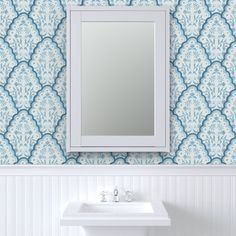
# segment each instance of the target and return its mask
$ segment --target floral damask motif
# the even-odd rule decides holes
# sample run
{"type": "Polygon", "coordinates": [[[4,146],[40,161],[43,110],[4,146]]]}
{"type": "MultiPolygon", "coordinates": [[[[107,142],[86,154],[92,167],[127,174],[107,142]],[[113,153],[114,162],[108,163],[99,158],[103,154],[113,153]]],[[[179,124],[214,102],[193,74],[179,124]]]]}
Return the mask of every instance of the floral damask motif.
{"type": "Polygon", "coordinates": [[[209,9],[211,13],[213,13],[217,12],[222,13],[226,4],[229,1],[227,0],[206,0],[206,5],[207,3],[208,9],[209,9]]]}
{"type": "Polygon", "coordinates": [[[132,6],[155,6],[156,4],[156,0],[132,0],[132,6]]]}
{"type": "Polygon", "coordinates": [[[72,153],[71,151],[70,153],[66,153],[66,156],[67,160],[71,159],[75,159],[77,163],[79,163],[80,164],[78,160],[78,159],[80,155],[80,153],[76,152],[72,153]]]}
{"type": "Polygon", "coordinates": [[[0,85],[4,85],[5,84],[8,77],[12,69],[17,63],[15,59],[14,55],[11,49],[7,43],[1,38],[0,39],[0,85]]]}
{"type": "MultiPolygon", "coordinates": [[[[11,1],[7,0],[1,0],[0,3],[0,37],[4,37],[5,36],[8,29],[12,21],[17,15],[16,11],[14,10],[14,6],[13,6],[11,1]]],[[[0,44],[1,46],[1,42],[0,44]]]]}
{"type": "Polygon", "coordinates": [[[17,67],[15,67],[8,80],[5,88],[9,91],[10,95],[12,96],[17,108],[20,110],[22,109],[26,109],[30,108],[31,103],[33,100],[36,94],[41,88],[41,86],[35,72],[33,70],[31,66],[30,68],[26,62],[20,62],[17,67]]]}
{"type": "Polygon", "coordinates": [[[236,139],[233,139],[228,146],[224,156],[222,160],[223,160],[224,163],[229,164],[236,164],[236,151],[235,153],[236,147],[236,139]]]}
{"type": "Polygon", "coordinates": [[[225,5],[225,10],[223,14],[223,15],[226,19],[227,21],[230,25],[232,30],[233,30],[234,36],[236,36],[236,1],[234,0],[228,0],[226,7],[225,5]]]}
{"type": "Polygon", "coordinates": [[[83,0],[60,0],[62,5],[64,9],[64,11],[66,11],[67,5],[75,5],[80,6],[78,5],[83,5],[83,0]]]}
{"type": "Polygon", "coordinates": [[[171,113],[170,126],[170,150],[172,153],[176,152],[182,140],[186,137],[186,132],[185,134],[184,129],[180,121],[176,115],[171,113]]]}
{"type": "Polygon", "coordinates": [[[33,67],[37,74],[39,78],[42,85],[51,85],[54,83],[57,76],[61,69],[65,66],[65,62],[60,50],[56,44],[56,43],[52,41],[53,40],[49,38],[45,38],[42,42],[40,42],[35,51],[29,64],[33,67]]]}
{"type": "Polygon", "coordinates": [[[171,159],[172,163],[174,163],[174,157],[176,156],[176,152],[174,151],[169,151],[171,152],[166,152],[160,153],[160,157],[161,156],[163,160],[160,164],[162,164],[169,163],[171,159]]]}
{"type": "Polygon", "coordinates": [[[107,6],[108,4],[108,0],[83,0],[83,5],[86,6],[107,6]]]}
{"type": "Polygon", "coordinates": [[[16,9],[18,13],[24,13],[22,12],[28,13],[31,9],[32,6],[35,1],[36,0],[12,0],[16,9]]]}
{"type": "Polygon", "coordinates": [[[17,159],[11,145],[9,144],[8,139],[7,141],[1,133],[0,136],[0,165],[13,164],[15,164],[17,161],[17,159]]]}
{"type": "Polygon", "coordinates": [[[4,133],[6,131],[10,121],[14,115],[17,111],[15,107],[14,103],[11,97],[5,89],[1,86],[0,87],[0,120],[1,118],[0,126],[0,133],[4,133]]]}
{"type": "Polygon", "coordinates": [[[121,157],[119,158],[114,159],[114,161],[110,164],[115,165],[122,165],[129,164],[129,163],[125,161],[127,160],[121,157]]]}
{"type": "Polygon", "coordinates": [[[214,158],[211,160],[212,161],[208,163],[211,165],[218,165],[223,164],[223,163],[221,158],[214,158]]]}
{"type": "Polygon", "coordinates": [[[228,98],[227,103],[226,101],[225,108],[223,110],[223,114],[225,114],[231,125],[235,133],[236,131],[236,91],[234,90],[228,98]]]}
{"type": "Polygon", "coordinates": [[[0,132],[0,164],[121,164],[236,164],[236,143],[235,139],[236,129],[236,51],[236,0],[230,0],[104,0],[1,0],[0,5],[0,132]],[[66,9],[68,4],[97,6],[108,5],[136,5],[140,6],[151,5],[158,5],[169,6],[171,12],[170,25],[170,39],[171,43],[170,54],[171,65],[170,78],[170,96],[171,118],[170,125],[171,151],[167,153],[66,153],[65,147],[66,135],[65,93],[66,87],[66,47],[66,9]]]}
{"type": "Polygon", "coordinates": [[[55,134],[54,132],[53,137],[57,140],[61,147],[64,153],[66,153],[66,117],[64,114],[63,116],[60,121],[59,121],[57,126],[56,129],[55,134]]]}
{"type": "Polygon", "coordinates": [[[225,56],[225,60],[224,58],[223,64],[228,70],[229,71],[231,76],[233,79],[234,83],[236,83],[236,42],[234,42],[228,50],[227,54],[225,56]]]}
{"type": "Polygon", "coordinates": [[[186,89],[186,85],[184,84],[183,79],[177,67],[176,67],[171,64],[170,75],[170,107],[172,110],[174,109],[177,102],[182,92],[186,89]]]}
{"type": "Polygon", "coordinates": [[[194,86],[190,86],[187,90],[183,92],[183,94],[180,98],[178,104],[177,102],[176,108],[173,112],[178,116],[185,128],[185,130],[188,134],[193,133],[198,133],[204,119],[205,119],[206,115],[210,113],[210,110],[207,105],[206,101],[199,90],[194,86]]]}
{"type": "Polygon", "coordinates": [[[115,152],[111,153],[111,154],[114,160],[113,161],[111,164],[120,164],[118,165],[126,164],[130,164],[127,162],[127,158],[128,154],[127,152],[115,152]]]}
{"type": "Polygon", "coordinates": [[[202,43],[206,50],[209,56],[210,60],[215,61],[222,61],[225,53],[230,44],[234,41],[234,36],[233,36],[228,24],[224,18],[222,18],[220,14],[217,13],[207,20],[200,34],[199,41],[202,43]]]}
{"type": "Polygon", "coordinates": [[[169,7],[171,12],[174,12],[177,5],[178,5],[179,1],[180,0],[156,0],[158,4],[158,5],[163,6],[161,5],[166,6],[168,6],[169,7]]]}
{"type": "Polygon", "coordinates": [[[64,67],[60,73],[53,87],[58,93],[59,97],[60,96],[63,103],[64,104],[66,104],[66,70],[65,72],[66,67],[64,67]]]}
{"type": "Polygon", "coordinates": [[[15,115],[9,126],[6,134],[6,138],[8,138],[14,149],[18,158],[25,157],[29,157],[34,146],[34,145],[41,136],[37,125],[32,116],[28,114],[29,113],[25,110],[21,110],[17,115],[15,115]]]}
{"type": "Polygon", "coordinates": [[[57,142],[51,135],[47,134],[46,134],[39,140],[35,146],[31,156],[29,159],[30,163],[40,165],[45,165],[50,164],[54,165],[59,164],[63,164],[66,160],[60,147],[57,142]]]}
{"type": "Polygon", "coordinates": [[[130,153],[129,153],[127,158],[126,161],[131,165],[153,165],[160,164],[162,162],[162,158],[159,153],[136,153],[132,152],[130,153]],[[145,158],[142,157],[145,156],[145,158]]]}
{"type": "Polygon", "coordinates": [[[115,164],[115,165],[119,164],[117,165],[130,164],[126,161],[128,154],[127,152],[112,152],[111,154],[114,160],[113,161],[111,164],[115,164]]]}
{"type": "Polygon", "coordinates": [[[63,164],[70,165],[74,165],[79,164],[76,159],[72,158],[70,158],[65,161],[67,162],[63,164]]]}
{"type": "Polygon", "coordinates": [[[33,23],[32,19],[29,18],[27,14],[23,13],[16,18],[11,25],[11,26],[7,34],[6,40],[10,45],[14,52],[16,56],[17,60],[23,61],[24,60],[28,61],[30,58],[33,51],[37,44],[41,39],[35,24],[33,23]]]}
{"type": "Polygon", "coordinates": [[[30,112],[33,116],[37,122],[42,133],[53,133],[58,122],[61,118],[64,113],[65,115],[65,109],[63,103],[62,103],[60,98],[57,94],[55,90],[51,90],[53,89],[49,86],[46,86],[37,94],[30,110],[30,112]]]}
{"type": "Polygon", "coordinates": [[[200,84],[199,87],[203,94],[205,96],[210,108],[213,110],[216,109],[222,109],[227,98],[231,91],[235,89],[235,87],[233,84],[229,74],[223,66],[218,62],[214,62],[210,67],[208,67],[204,74],[200,84]]]}
{"type": "Polygon", "coordinates": [[[206,164],[211,161],[210,157],[209,157],[205,147],[202,142],[195,134],[191,134],[185,139],[183,141],[178,150],[176,155],[175,162],[179,164],[189,165],[194,164],[200,165],[201,164],[206,164]]]}
{"type": "Polygon", "coordinates": [[[165,165],[169,165],[176,164],[176,162],[175,164],[173,159],[168,157],[168,158],[163,159],[163,161],[159,164],[165,165]]]}
{"type": "Polygon", "coordinates": [[[207,117],[203,123],[199,136],[200,137],[207,148],[208,152],[212,159],[213,158],[222,158],[222,157],[227,146],[230,142],[231,140],[234,136],[233,132],[228,120],[226,118],[219,110],[214,110],[211,114],[207,116],[207,117]]]}
{"type": "Polygon", "coordinates": [[[53,39],[58,45],[61,50],[63,55],[64,55],[65,58],[66,56],[66,18],[64,18],[59,25],[57,30],[56,31],[55,35],[53,39]]]}
{"type": "Polygon", "coordinates": [[[184,34],[183,29],[182,29],[180,24],[179,24],[177,19],[173,17],[171,17],[170,24],[170,46],[171,44],[170,57],[171,61],[174,61],[178,52],[179,48],[181,47],[182,43],[186,41],[186,36],[184,34]]]}
{"type": "Polygon", "coordinates": [[[85,165],[106,165],[111,164],[114,160],[114,158],[110,155],[112,154],[105,152],[107,153],[98,153],[92,152],[94,153],[90,153],[82,152],[84,153],[80,153],[78,160],[79,163],[85,165]]]}
{"type": "Polygon", "coordinates": [[[27,158],[20,158],[16,164],[19,165],[26,165],[30,164],[27,158]]]}
{"type": "Polygon", "coordinates": [[[185,31],[185,34],[189,37],[198,36],[200,30],[202,26],[206,20],[210,15],[208,11],[204,1],[200,0],[182,0],[178,6],[174,16],[178,19],[182,26],[185,31]]]}
{"type": "Polygon", "coordinates": [[[118,158],[123,158],[123,159],[127,158],[128,154],[127,152],[112,152],[111,154],[113,158],[117,159],[118,158]]]}
{"type": "Polygon", "coordinates": [[[203,73],[206,68],[210,63],[206,54],[205,50],[198,41],[194,38],[190,38],[187,42],[184,43],[180,50],[176,60],[174,63],[182,74],[184,78],[187,85],[196,85],[198,84],[203,73]]]}
{"type": "Polygon", "coordinates": [[[126,6],[131,5],[132,1],[133,0],[108,0],[109,5],[114,6],[126,6]]]}
{"type": "Polygon", "coordinates": [[[62,6],[58,0],[36,0],[34,4],[31,11],[30,15],[34,20],[38,27],[41,35],[44,37],[52,37],[54,34],[61,20],[61,19],[65,17],[65,13],[62,6]]]}

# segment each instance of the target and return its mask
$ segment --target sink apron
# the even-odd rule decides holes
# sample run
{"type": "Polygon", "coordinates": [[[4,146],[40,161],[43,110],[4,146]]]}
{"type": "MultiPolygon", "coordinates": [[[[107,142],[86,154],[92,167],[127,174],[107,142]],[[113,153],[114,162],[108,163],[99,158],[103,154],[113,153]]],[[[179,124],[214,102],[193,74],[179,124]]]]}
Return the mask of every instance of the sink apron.
{"type": "Polygon", "coordinates": [[[114,226],[108,227],[98,226],[100,227],[81,227],[84,229],[85,235],[86,236],[148,236],[148,229],[145,227],[123,227],[119,226],[119,227],[114,226]]]}

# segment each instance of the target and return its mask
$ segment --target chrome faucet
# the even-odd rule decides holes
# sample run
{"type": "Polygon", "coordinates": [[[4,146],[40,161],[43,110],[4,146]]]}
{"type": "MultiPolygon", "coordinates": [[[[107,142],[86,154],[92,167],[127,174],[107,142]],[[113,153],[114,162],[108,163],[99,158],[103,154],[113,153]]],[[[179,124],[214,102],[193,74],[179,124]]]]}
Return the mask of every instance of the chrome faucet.
{"type": "Polygon", "coordinates": [[[128,190],[128,191],[125,192],[125,201],[130,202],[133,200],[133,193],[132,192],[128,190]]]}
{"type": "Polygon", "coordinates": [[[113,201],[115,202],[119,202],[119,196],[118,195],[119,193],[117,188],[115,188],[113,192],[114,196],[113,194],[113,201]]]}

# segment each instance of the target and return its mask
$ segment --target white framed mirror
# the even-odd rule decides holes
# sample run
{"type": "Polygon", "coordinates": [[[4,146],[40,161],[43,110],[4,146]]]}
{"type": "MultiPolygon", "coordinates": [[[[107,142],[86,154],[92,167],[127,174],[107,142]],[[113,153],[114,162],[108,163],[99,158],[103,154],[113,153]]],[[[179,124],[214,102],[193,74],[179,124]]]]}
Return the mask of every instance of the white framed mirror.
{"type": "Polygon", "coordinates": [[[128,7],[83,7],[69,6],[67,13],[67,152],[78,152],[120,152],[155,152],[160,151],[165,152],[169,151],[169,10],[165,7],[146,7],[142,8],[128,7]]]}

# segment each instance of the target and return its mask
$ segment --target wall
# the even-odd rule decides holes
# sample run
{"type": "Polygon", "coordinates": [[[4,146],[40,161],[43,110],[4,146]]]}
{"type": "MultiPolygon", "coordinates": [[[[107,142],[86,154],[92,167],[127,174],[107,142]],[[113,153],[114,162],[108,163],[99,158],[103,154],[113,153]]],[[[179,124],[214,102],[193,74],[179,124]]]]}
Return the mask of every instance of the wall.
{"type": "Polygon", "coordinates": [[[229,166],[215,166],[193,167],[171,166],[174,168],[163,166],[146,167],[124,166],[108,166],[104,167],[100,166],[78,166],[44,167],[32,166],[28,169],[27,166],[13,166],[16,168],[6,167],[0,167],[0,236],[84,236],[78,227],[60,227],[60,213],[67,201],[72,200],[99,200],[99,191],[104,190],[112,191],[117,185],[121,198],[125,189],[134,191],[134,200],[163,201],[171,219],[171,227],[164,227],[152,229],[150,236],[155,236],[159,235],[166,236],[235,236],[236,228],[236,173],[235,168],[229,168],[229,166]]]}
{"type": "Polygon", "coordinates": [[[236,164],[236,63],[236,0],[230,0],[108,0],[48,0],[1,0],[0,5],[0,121],[0,164],[135,164],[236,164]],[[65,39],[66,3],[81,5],[129,5],[133,6],[158,5],[169,5],[171,9],[171,142],[171,153],[83,153],[65,154],[65,121],[66,117],[65,96],[66,81],[65,74],[66,66],[65,39]]]}

